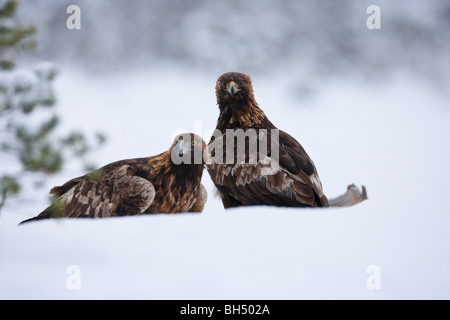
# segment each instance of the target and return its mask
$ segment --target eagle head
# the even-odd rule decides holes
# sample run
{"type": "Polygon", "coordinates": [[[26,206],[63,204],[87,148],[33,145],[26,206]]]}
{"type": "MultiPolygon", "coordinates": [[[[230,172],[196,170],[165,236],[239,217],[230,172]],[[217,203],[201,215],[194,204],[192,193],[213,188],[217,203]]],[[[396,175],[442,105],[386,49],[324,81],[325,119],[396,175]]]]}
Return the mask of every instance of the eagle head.
{"type": "Polygon", "coordinates": [[[173,143],[170,149],[172,162],[177,165],[182,164],[189,164],[205,166],[209,163],[209,155],[208,148],[202,137],[192,133],[184,133],[179,135],[175,138],[173,143]]]}
{"type": "Polygon", "coordinates": [[[229,72],[224,74],[219,77],[216,83],[216,91],[217,103],[221,106],[236,102],[241,103],[245,103],[252,99],[253,99],[253,91],[252,84],[250,76],[242,73],[236,72],[229,72]]]}

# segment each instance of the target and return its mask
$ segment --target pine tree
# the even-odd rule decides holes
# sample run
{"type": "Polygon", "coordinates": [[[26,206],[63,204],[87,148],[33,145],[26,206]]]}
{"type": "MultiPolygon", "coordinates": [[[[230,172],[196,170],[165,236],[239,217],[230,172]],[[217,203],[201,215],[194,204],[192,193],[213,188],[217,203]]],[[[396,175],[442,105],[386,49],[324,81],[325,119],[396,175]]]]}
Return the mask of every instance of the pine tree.
{"type": "MultiPolygon", "coordinates": [[[[33,37],[37,29],[32,25],[23,25],[17,22],[15,18],[18,2],[14,0],[8,0],[0,5],[0,172],[0,210],[10,196],[19,194],[22,189],[23,179],[33,175],[37,186],[46,174],[53,174],[61,171],[67,154],[83,160],[92,147],[81,132],[75,132],[55,140],[55,130],[59,123],[59,119],[54,110],[56,103],[55,95],[51,85],[57,74],[57,68],[51,63],[40,63],[31,70],[17,71],[14,58],[19,51],[29,51],[35,48],[37,44],[33,37]],[[31,121],[32,116],[36,117],[39,113],[40,124],[36,125],[36,120],[31,121]]],[[[105,135],[97,134],[97,146],[105,142],[105,135]]]]}

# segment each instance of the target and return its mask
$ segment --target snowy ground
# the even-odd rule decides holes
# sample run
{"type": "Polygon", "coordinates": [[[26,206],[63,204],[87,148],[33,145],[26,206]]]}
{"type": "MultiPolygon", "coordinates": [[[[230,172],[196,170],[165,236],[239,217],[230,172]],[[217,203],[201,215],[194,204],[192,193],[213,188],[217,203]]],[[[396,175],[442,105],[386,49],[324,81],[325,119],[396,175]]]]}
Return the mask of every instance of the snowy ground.
{"type": "MultiPolygon", "coordinates": [[[[46,221],[15,227],[21,220],[35,215],[47,205],[46,189],[36,193],[34,202],[13,200],[5,207],[0,218],[0,299],[63,299],[94,298],[177,299],[450,299],[450,232],[450,204],[448,198],[450,187],[450,113],[447,96],[436,91],[424,81],[401,75],[384,84],[362,85],[355,81],[329,81],[309,100],[299,102],[291,92],[293,79],[287,77],[255,77],[253,81],[257,100],[274,124],[288,132],[301,142],[316,164],[326,193],[330,198],[343,193],[348,183],[365,184],[368,189],[369,200],[354,207],[343,209],[300,209],[257,207],[225,211],[213,193],[213,188],[206,171],[203,179],[210,195],[203,214],[161,215],[94,220],[46,221]],[[374,265],[380,269],[380,288],[369,290],[367,268],[374,265]],[[67,281],[78,275],[80,289],[69,289],[67,281]],[[69,266],[75,266],[80,273],[67,273],[69,266]]],[[[64,130],[81,128],[90,132],[103,131],[109,136],[109,143],[92,157],[100,165],[121,159],[157,154],[169,147],[174,129],[197,130],[208,140],[207,130],[214,128],[218,113],[215,103],[214,86],[217,75],[196,76],[174,72],[142,73],[94,77],[62,69],[55,84],[64,130]]],[[[49,188],[82,173],[79,168],[73,167],[47,181],[49,188]]]]}

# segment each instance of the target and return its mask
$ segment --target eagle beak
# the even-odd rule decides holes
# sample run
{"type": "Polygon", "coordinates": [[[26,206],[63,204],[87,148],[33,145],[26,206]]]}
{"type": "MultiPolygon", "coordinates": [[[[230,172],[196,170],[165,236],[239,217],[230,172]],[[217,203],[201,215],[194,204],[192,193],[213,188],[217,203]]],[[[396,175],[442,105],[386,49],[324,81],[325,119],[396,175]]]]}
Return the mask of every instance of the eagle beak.
{"type": "Polygon", "coordinates": [[[182,156],[184,151],[183,140],[179,140],[175,145],[174,147],[174,151],[180,156],[182,156]]]}
{"type": "Polygon", "coordinates": [[[233,96],[236,92],[237,92],[241,90],[242,89],[239,89],[237,84],[233,81],[232,81],[230,82],[229,82],[226,89],[224,90],[228,92],[233,96]]]}

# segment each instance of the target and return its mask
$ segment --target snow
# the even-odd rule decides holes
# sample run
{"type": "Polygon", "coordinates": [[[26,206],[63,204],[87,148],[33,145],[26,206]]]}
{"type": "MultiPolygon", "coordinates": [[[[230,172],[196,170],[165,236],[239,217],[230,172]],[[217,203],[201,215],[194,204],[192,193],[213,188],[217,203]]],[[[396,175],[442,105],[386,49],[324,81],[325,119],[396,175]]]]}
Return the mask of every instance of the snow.
{"type": "MultiPolygon", "coordinates": [[[[214,192],[206,170],[202,178],[210,196],[202,214],[159,215],[91,220],[44,221],[17,227],[17,223],[40,212],[47,204],[46,190],[84,172],[76,164],[69,164],[61,175],[48,177],[47,189],[30,192],[34,201],[12,200],[3,208],[0,218],[0,299],[337,299],[450,299],[449,203],[447,199],[450,188],[450,110],[448,106],[448,93],[437,91],[424,80],[403,74],[380,83],[359,82],[355,79],[331,79],[305,101],[292,94],[295,80],[294,70],[280,75],[253,76],[256,98],[272,122],[298,139],[315,162],[326,193],[330,198],[342,194],[350,183],[367,186],[369,200],[350,208],[334,209],[302,209],[267,207],[242,208],[225,211],[214,192]],[[375,265],[380,269],[380,288],[370,290],[367,285],[369,267],[375,265]],[[79,268],[80,289],[69,289],[71,265],[79,268]]],[[[215,81],[219,74],[198,74],[182,70],[152,71],[87,76],[80,71],[61,68],[54,85],[62,120],[61,133],[79,128],[90,133],[101,131],[108,135],[108,144],[91,156],[99,166],[120,159],[154,155],[168,148],[175,130],[197,131],[208,141],[208,130],[213,129],[218,115],[214,92],[215,81]]]]}

